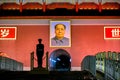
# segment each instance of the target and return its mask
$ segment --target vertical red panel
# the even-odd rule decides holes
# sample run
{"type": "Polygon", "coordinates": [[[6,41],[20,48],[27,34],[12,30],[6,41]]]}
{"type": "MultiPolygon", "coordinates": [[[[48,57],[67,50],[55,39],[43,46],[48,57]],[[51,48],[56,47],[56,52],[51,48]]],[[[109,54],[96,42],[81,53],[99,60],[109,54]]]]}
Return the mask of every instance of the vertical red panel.
{"type": "Polygon", "coordinates": [[[22,12],[22,2],[20,2],[20,12],[22,12]]]}
{"type": "Polygon", "coordinates": [[[102,6],[100,1],[99,4],[99,12],[102,12],[102,6]]]}
{"type": "Polygon", "coordinates": [[[47,3],[43,2],[43,12],[47,11],[46,10],[46,4],[47,3]]]}
{"type": "Polygon", "coordinates": [[[77,1],[76,4],[76,12],[78,12],[78,7],[79,9],[78,3],[77,1]]]}

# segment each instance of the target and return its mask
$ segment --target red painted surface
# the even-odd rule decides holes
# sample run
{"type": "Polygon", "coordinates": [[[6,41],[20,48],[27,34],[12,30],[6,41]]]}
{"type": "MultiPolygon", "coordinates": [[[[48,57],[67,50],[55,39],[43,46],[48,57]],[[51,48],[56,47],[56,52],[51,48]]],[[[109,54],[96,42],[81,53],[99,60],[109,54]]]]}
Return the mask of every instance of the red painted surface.
{"type": "Polygon", "coordinates": [[[0,8],[4,10],[11,9],[17,10],[21,7],[18,6],[20,5],[16,3],[4,3],[0,5],[0,8]]]}
{"type": "Polygon", "coordinates": [[[46,10],[46,4],[47,3],[43,2],[43,12],[47,11],[46,10]]]}
{"type": "Polygon", "coordinates": [[[102,5],[102,9],[120,9],[120,4],[116,2],[107,2],[102,5]]]}
{"type": "Polygon", "coordinates": [[[20,2],[20,12],[22,12],[22,2],[20,2]]]}
{"type": "Polygon", "coordinates": [[[78,8],[79,8],[78,2],[76,2],[76,12],[78,12],[78,8]]]}
{"type": "MultiPolygon", "coordinates": [[[[71,34],[72,46],[69,48],[62,48],[66,50],[70,53],[70,54],[72,58],[72,66],[75,67],[79,67],[81,62],[85,56],[90,55],[94,55],[98,53],[98,52],[109,51],[113,51],[120,52],[120,40],[105,40],[104,37],[104,26],[102,25],[75,25],[71,27],[71,34]]],[[[21,25],[17,25],[17,39],[15,40],[1,40],[0,43],[0,51],[5,52],[9,57],[17,60],[23,63],[25,67],[29,67],[30,65],[30,54],[33,50],[35,53],[36,48],[36,44],[38,43],[37,39],[40,38],[44,39],[43,40],[43,44],[45,45],[45,52],[49,51],[50,54],[53,50],[57,49],[59,48],[50,48],[49,45],[49,35],[50,31],[49,29],[49,25],[38,25],[40,26],[35,25],[31,25],[25,26],[21,25]]],[[[43,65],[45,66],[45,59],[43,65]]],[[[35,62],[35,67],[36,65],[36,60],[35,62]]],[[[36,55],[35,56],[36,58],[36,55]]]]}
{"type": "Polygon", "coordinates": [[[98,5],[96,3],[92,2],[84,2],[79,4],[79,9],[98,9],[98,5]]]}
{"type": "MultiPolygon", "coordinates": [[[[44,9],[46,5],[46,9],[53,9],[60,8],[71,9],[75,10],[73,9],[78,9],[76,8],[77,4],[74,4],[66,2],[56,2],[49,4],[44,4],[43,2],[43,4],[36,2],[29,2],[27,3],[23,5],[22,4],[23,9],[34,9],[32,10],[40,9],[44,9]]],[[[99,12],[101,7],[103,10],[114,9],[112,10],[116,9],[116,10],[120,9],[120,4],[116,2],[107,2],[103,4],[100,4],[102,5],[92,2],[83,2],[79,4],[78,5],[79,9],[90,9],[88,10],[95,9],[99,9],[99,12]]],[[[6,10],[13,9],[11,10],[16,10],[17,9],[18,11],[19,8],[22,9],[20,8],[21,4],[13,3],[4,3],[0,5],[0,9],[6,10]]],[[[78,3],[77,1],[76,3],[78,3]]]]}
{"type": "Polygon", "coordinates": [[[99,12],[102,12],[102,6],[100,1],[99,4],[99,12]]]}
{"type": "Polygon", "coordinates": [[[38,9],[42,9],[42,4],[35,2],[31,2],[27,3],[23,5],[23,9],[34,9],[32,10],[36,9],[34,10],[38,9]]]}
{"type": "Polygon", "coordinates": [[[47,9],[53,9],[60,8],[73,9],[75,8],[74,4],[69,3],[65,2],[62,2],[58,3],[60,2],[56,3],[58,2],[55,3],[47,4],[47,9]]]}

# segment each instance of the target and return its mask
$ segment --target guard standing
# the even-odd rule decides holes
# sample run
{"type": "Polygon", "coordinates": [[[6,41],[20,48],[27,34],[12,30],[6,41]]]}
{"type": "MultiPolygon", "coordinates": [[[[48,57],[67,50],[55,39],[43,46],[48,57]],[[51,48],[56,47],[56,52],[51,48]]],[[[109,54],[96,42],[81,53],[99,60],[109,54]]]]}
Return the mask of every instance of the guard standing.
{"type": "Polygon", "coordinates": [[[37,56],[38,68],[42,68],[42,58],[44,54],[44,45],[42,43],[42,39],[38,39],[39,44],[36,45],[36,54],[37,56]]]}

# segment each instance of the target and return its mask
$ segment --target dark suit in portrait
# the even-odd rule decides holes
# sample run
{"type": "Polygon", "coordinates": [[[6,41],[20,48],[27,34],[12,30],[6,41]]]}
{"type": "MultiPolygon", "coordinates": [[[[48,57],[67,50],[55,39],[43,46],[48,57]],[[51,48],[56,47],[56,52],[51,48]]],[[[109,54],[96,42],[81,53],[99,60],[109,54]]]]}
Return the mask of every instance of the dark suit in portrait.
{"type": "Polygon", "coordinates": [[[69,46],[69,38],[64,37],[64,38],[60,40],[55,37],[51,39],[51,45],[54,46],[69,46]]]}

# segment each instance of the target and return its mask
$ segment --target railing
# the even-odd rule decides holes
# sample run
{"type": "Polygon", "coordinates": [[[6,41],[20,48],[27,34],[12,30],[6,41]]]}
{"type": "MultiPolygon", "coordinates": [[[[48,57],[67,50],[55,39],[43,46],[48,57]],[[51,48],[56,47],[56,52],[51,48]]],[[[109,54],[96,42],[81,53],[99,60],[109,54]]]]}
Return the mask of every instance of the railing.
{"type": "Polygon", "coordinates": [[[95,63],[96,59],[95,61],[95,56],[89,55],[85,57],[81,63],[81,70],[86,70],[90,72],[95,76],[96,76],[96,68],[95,63]]]}
{"type": "MultiPolygon", "coordinates": [[[[34,66],[34,60],[37,61],[37,60],[34,56],[34,52],[35,51],[31,52],[30,59],[30,69],[33,70],[34,66]]],[[[42,60],[46,59],[46,70],[48,70],[48,56],[49,52],[46,52],[46,56],[42,58],[42,60]]]]}
{"type": "Polygon", "coordinates": [[[0,56],[0,70],[13,71],[23,71],[23,63],[16,60],[12,59],[8,57],[0,56]]]}
{"type": "Polygon", "coordinates": [[[96,70],[101,72],[105,74],[105,79],[108,80],[120,80],[120,52],[115,52],[110,51],[106,52],[100,52],[97,54],[96,55],[96,70]]]}
{"type": "Polygon", "coordinates": [[[105,51],[103,52],[99,52],[94,56],[86,56],[83,60],[81,64],[81,69],[83,70],[87,70],[91,72],[92,74],[97,75],[95,73],[97,72],[95,71],[100,72],[104,74],[103,78],[106,80],[120,80],[120,52],[114,52],[110,51],[106,52],[105,51]]]}

